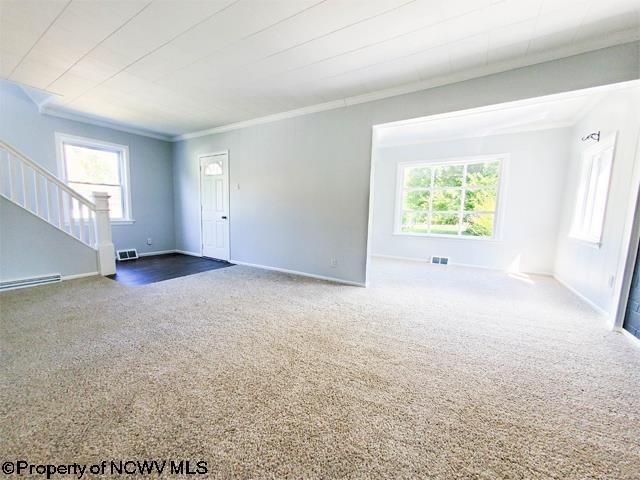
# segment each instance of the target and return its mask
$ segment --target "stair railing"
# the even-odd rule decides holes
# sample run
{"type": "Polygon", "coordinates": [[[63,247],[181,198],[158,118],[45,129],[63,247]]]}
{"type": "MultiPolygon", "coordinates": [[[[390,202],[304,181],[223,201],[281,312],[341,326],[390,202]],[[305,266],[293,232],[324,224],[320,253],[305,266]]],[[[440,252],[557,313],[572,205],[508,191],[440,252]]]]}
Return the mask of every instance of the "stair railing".
{"type": "Polygon", "coordinates": [[[93,192],[93,202],[84,197],[61,180],[5,141],[0,140],[0,195],[93,249],[97,251],[100,274],[107,275],[115,273],[115,259],[111,228],[109,217],[108,194],[103,192],[93,192]]]}

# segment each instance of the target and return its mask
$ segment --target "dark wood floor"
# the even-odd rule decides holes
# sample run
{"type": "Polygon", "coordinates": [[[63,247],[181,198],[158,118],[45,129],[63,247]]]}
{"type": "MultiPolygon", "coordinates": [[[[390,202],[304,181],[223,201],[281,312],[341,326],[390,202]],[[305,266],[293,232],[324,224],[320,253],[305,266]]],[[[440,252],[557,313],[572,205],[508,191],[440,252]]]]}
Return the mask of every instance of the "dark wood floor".
{"type": "Polygon", "coordinates": [[[120,283],[128,285],[142,285],[217,269],[234,265],[228,262],[199,257],[191,256],[175,253],[161,255],[144,257],[134,260],[116,262],[116,274],[108,277],[120,283]]]}

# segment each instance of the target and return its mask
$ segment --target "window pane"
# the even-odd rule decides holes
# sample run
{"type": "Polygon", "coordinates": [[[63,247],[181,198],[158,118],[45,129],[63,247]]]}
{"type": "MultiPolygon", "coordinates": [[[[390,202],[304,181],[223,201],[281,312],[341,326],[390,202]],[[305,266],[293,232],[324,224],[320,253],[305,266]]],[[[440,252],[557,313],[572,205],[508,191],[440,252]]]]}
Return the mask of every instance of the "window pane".
{"type": "Polygon", "coordinates": [[[596,193],[594,203],[594,211],[592,225],[592,235],[600,237],[602,232],[609,186],[610,174],[613,157],[613,149],[609,149],[602,153],[599,159],[598,177],[596,183],[596,193]]]}
{"type": "Polygon", "coordinates": [[[492,189],[481,189],[479,190],[466,190],[465,201],[465,211],[495,211],[497,194],[496,190],[492,189]]]}
{"type": "Polygon", "coordinates": [[[441,234],[458,235],[459,215],[456,213],[446,213],[448,214],[440,213],[435,213],[432,215],[431,228],[431,233],[436,234],[441,234]]]}
{"type": "Polygon", "coordinates": [[[431,186],[431,167],[413,167],[411,168],[405,168],[404,173],[404,186],[407,188],[427,188],[431,186]]]}
{"type": "Polygon", "coordinates": [[[594,153],[585,153],[583,157],[583,171],[580,183],[571,231],[571,235],[588,241],[599,242],[601,239],[607,199],[609,182],[613,157],[613,146],[609,145],[594,153]]]}
{"type": "Polygon", "coordinates": [[[428,213],[424,212],[403,212],[402,216],[402,220],[401,231],[407,233],[428,233],[428,213]]]}
{"type": "Polygon", "coordinates": [[[93,201],[93,192],[105,192],[110,195],[109,202],[109,206],[110,210],[109,214],[111,219],[123,219],[123,213],[122,190],[120,186],[111,186],[80,184],[69,182],[69,186],[90,201],[93,201]]]}
{"type": "Polygon", "coordinates": [[[120,179],[119,170],[120,158],[119,153],[111,151],[106,151],[66,144],[64,144],[64,150],[67,178],[68,181],[81,182],[115,184],[120,184],[120,179]]]}
{"type": "Polygon", "coordinates": [[[429,207],[430,191],[406,191],[403,195],[403,210],[428,210],[429,207]]]}
{"type": "Polygon", "coordinates": [[[461,189],[447,189],[445,190],[434,190],[433,195],[433,211],[453,211],[460,210],[461,206],[461,189]]]}
{"type": "Polygon", "coordinates": [[[222,161],[214,161],[210,163],[205,167],[204,175],[207,176],[222,175],[223,173],[223,168],[222,161]]]}
{"type": "Polygon", "coordinates": [[[464,214],[462,234],[468,236],[490,237],[493,236],[494,220],[494,214],[464,214]]]}
{"type": "Polygon", "coordinates": [[[434,185],[440,187],[456,187],[462,185],[463,175],[463,165],[457,165],[453,166],[444,166],[436,167],[435,170],[434,185]]]}
{"type": "Polygon", "coordinates": [[[471,164],[467,166],[467,186],[497,186],[499,177],[499,172],[500,162],[494,161],[495,162],[490,162],[475,164],[471,164]]]}

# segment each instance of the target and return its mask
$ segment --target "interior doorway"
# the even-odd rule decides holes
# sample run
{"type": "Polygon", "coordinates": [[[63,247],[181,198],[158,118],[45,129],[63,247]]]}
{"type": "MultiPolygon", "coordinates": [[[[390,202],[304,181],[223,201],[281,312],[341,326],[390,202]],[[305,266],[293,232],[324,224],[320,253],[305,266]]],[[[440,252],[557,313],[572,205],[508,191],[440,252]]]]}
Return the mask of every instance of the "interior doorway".
{"type": "Polygon", "coordinates": [[[228,151],[224,151],[199,156],[200,169],[201,232],[201,244],[202,256],[226,261],[230,259],[229,199],[229,160],[228,151]]]}
{"type": "Polygon", "coordinates": [[[637,111],[640,100],[640,82],[633,81],[373,126],[367,254],[367,275],[373,273],[373,281],[384,281],[397,269],[401,272],[419,271],[424,275],[437,275],[449,280],[456,269],[480,268],[501,272],[504,278],[532,286],[552,278],[577,295],[616,330],[623,328],[636,336],[640,327],[640,272],[634,270],[640,235],[640,214],[634,216],[640,193],[640,123],[637,111]]]}

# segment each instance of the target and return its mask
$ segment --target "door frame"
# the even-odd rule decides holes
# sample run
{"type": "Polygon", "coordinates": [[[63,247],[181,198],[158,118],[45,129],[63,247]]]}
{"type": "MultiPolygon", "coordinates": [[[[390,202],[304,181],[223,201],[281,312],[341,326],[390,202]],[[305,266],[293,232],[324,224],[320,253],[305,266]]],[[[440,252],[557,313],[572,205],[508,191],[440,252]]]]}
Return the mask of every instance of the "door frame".
{"type": "Polygon", "coordinates": [[[197,155],[198,163],[198,178],[199,184],[198,193],[199,206],[198,210],[199,214],[199,240],[200,250],[199,248],[200,257],[204,257],[203,247],[202,210],[202,181],[203,179],[202,158],[221,155],[227,155],[227,173],[226,177],[227,197],[227,203],[229,212],[227,222],[228,220],[228,226],[229,236],[228,240],[229,254],[229,261],[231,257],[231,247],[230,243],[231,231],[230,196],[230,160],[229,149],[199,154],[197,155]]]}
{"type": "Polygon", "coordinates": [[[614,302],[610,320],[613,331],[624,331],[623,326],[632,281],[640,242],[640,131],[636,133],[637,137],[636,150],[634,156],[635,160],[632,173],[631,188],[628,202],[625,225],[622,243],[622,249],[616,274],[616,280],[614,290],[614,302]]]}

